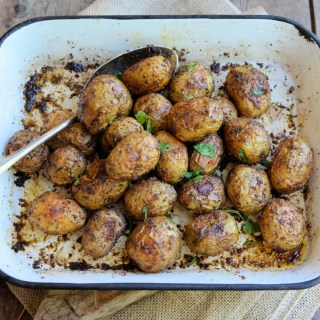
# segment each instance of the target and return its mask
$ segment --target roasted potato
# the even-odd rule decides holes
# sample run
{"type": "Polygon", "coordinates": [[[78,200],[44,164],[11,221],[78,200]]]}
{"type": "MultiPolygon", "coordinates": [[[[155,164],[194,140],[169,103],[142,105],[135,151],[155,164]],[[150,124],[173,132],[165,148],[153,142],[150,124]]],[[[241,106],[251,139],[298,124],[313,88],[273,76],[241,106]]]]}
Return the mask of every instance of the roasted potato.
{"type": "Polygon", "coordinates": [[[143,131],[143,126],[137,121],[131,117],[121,117],[114,120],[112,124],[106,128],[101,138],[101,143],[103,148],[105,152],[109,152],[121,141],[130,134],[134,132],[138,132],[143,131]]]}
{"type": "Polygon", "coordinates": [[[124,203],[127,211],[127,215],[135,220],[145,220],[145,214],[149,217],[160,216],[165,214],[172,209],[175,202],[177,198],[177,194],[173,186],[165,182],[161,181],[153,177],[146,180],[143,180],[135,184],[129,188],[124,198],[124,203]]]}
{"type": "Polygon", "coordinates": [[[306,222],[300,209],[299,209],[289,201],[282,199],[274,199],[265,207],[262,213],[260,225],[262,236],[265,243],[271,248],[282,251],[288,251],[296,248],[303,243],[306,232],[306,222]]]}
{"type": "Polygon", "coordinates": [[[118,180],[131,180],[145,174],[154,169],[160,158],[160,150],[158,142],[151,134],[145,131],[137,132],[132,133],[126,137],[120,142],[117,145],[111,152],[106,161],[106,171],[111,178],[118,180]]]}
{"type": "Polygon", "coordinates": [[[172,106],[170,101],[160,94],[156,93],[149,93],[149,94],[139,97],[136,101],[134,105],[134,113],[136,114],[140,111],[144,112],[150,117],[152,132],[153,134],[159,131],[168,129],[167,127],[168,115],[170,110],[172,106]]]}
{"type": "Polygon", "coordinates": [[[146,221],[138,225],[129,236],[126,241],[125,246],[128,255],[138,266],[143,271],[153,273],[159,272],[172,266],[179,256],[182,244],[181,233],[173,221],[166,217],[158,216],[149,219],[146,221]]]}
{"type": "Polygon", "coordinates": [[[201,170],[201,174],[210,175],[216,171],[221,161],[224,151],[222,139],[216,134],[211,134],[206,137],[203,141],[199,142],[199,144],[211,145],[214,149],[214,157],[201,154],[198,150],[194,150],[190,158],[189,163],[189,171],[201,170]]]}
{"type": "Polygon", "coordinates": [[[104,207],[115,203],[124,193],[128,186],[128,181],[122,180],[115,180],[107,175],[105,167],[105,160],[95,160],[88,169],[85,175],[84,175],[77,181],[73,185],[71,189],[74,198],[79,204],[88,209],[95,210],[100,209],[104,207]]]}
{"type": "Polygon", "coordinates": [[[144,59],[125,69],[120,79],[125,83],[131,93],[136,95],[140,95],[155,92],[157,92],[165,88],[169,82],[171,73],[171,65],[170,61],[166,58],[160,55],[144,59]]]}
{"type": "Polygon", "coordinates": [[[216,211],[214,212],[198,216],[190,220],[185,229],[185,239],[187,244],[191,251],[197,254],[209,256],[214,256],[222,253],[227,250],[232,248],[233,244],[239,239],[239,233],[236,221],[231,215],[223,211],[216,211]]]}
{"type": "Polygon", "coordinates": [[[270,151],[271,145],[271,137],[265,129],[263,125],[257,121],[253,119],[240,117],[236,119],[232,120],[225,124],[224,129],[224,136],[226,144],[227,152],[235,158],[245,163],[253,164],[261,161],[267,157],[270,151]]]}
{"type": "Polygon", "coordinates": [[[267,174],[264,170],[244,165],[238,165],[232,169],[229,174],[226,183],[226,189],[229,199],[234,205],[236,209],[248,215],[253,215],[261,211],[270,200],[271,198],[271,189],[269,180],[267,174]]]}
{"type": "Polygon", "coordinates": [[[303,188],[305,187],[312,173],[313,167],[313,154],[309,145],[302,139],[298,137],[291,137],[285,139],[280,142],[269,169],[270,180],[273,188],[278,192],[287,194],[303,188]]]}
{"type": "Polygon", "coordinates": [[[229,100],[223,97],[219,96],[215,97],[212,99],[217,102],[221,107],[223,112],[223,123],[226,123],[231,120],[238,118],[238,112],[233,103],[229,100]]]}
{"type": "Polygon", "coordinates": [[[228,96],[235,105],[241,115],[248,117],[258,117],[265,113],[269,107],[271,102],[270,89],[267,76],[259,70],[251,66],[237,66],[231,69],[228,74],[225,81],[225,89],[228,96]]]}
{"type": "Polygon", "coordinates": [[[164,146],[161,150],[160,160],[157,164],[156,169],[157,176],[162,180],[172,184],[175,184],[181,181],[188,169],[188,152],[187,148],[183,143],[167,132],[163,131],[159,131],[154,135],[158,142],[164,146]]]}
{"type": "Polygon", "coordinates": [[[70,233],[80,229],[85,224],[86,218],[86,213],[75,201],[54,191],[44,193],[34,200],[29,208],[28,215],[29,220],[32,226],[48,234],[59,235],[70,233]]]}
{"type": "Polygon", "coordinates": [[[110,121],[119,115],[123,116],[129,114],[132,106],[132,99],[128,90],[120,80],[114,76],[110,75],[101,75],[96,77],[90,82],[81,95],[79,105],[77,116],[79,120],[92,134],[96,134],[100,132],[108,126],[110,121]]]}
{"type": "Polygon", "coordinates": [[[188,100],[177,103],[171,108],[168,118],[168,125],[170,132],[183,142],[193,142],[201,140],[207,135],[216,133],[222,125],[223,119],[223,113],[219,104],[210,98],[204,97],[197,98],[188,100]]]}
{"type": "MultiPolygon", "coordinates": [[[[17,170],[26,173],[33,173],[39,171],[43,164],[46,160],[49,153],[49,150],[46,144],[42,144],[20,160],[13,166],[17,170]]],[[[36,132],[28,130],[21,130],[14,133],[14,134],[10,139],[7,145],[7,151],[8,155],[9,155],[19,150],[33,141],[39,138],[41,136],[36,132]]]]}
{"type": "Polygon", "coordinates": [[[218,209],[225,203],[226,199],[223,181],[219,178],[211,176],[205,176],[198,180],[186,182],[181,188],[178,193],[178,198],[182,205],[186,208],[192,211],[200,214],[212,211],[218,209]]]}
{"type": "Polygon", "coordinates": [[[212,74],[210,70],[204,65],[198,62],[189,62],[179,68],[178,72],[174,75],[170,82],[169,87],[169,95],[170,99],[174,102],[180,102],[182,101],[200,97],[211,97],[214,90],[214,83],[212,74]]]}
{"type": "Polygon", "coordinates": [[[114,208],[106,208],[108,209],[103,209],[96,212],[91,216],[87,224],[84,229],[82,237],[82,247],[86,253],[90,255],[94,258],[99,258],[107,255],[123,232],[124,232],[126,225],[125,220],[123,216],[119,211],[114,208]]]}
{"type": "Polygon", "coordinates": [[[78,150],[70,146],[65,147],[57,149],[51,154],[49,156],[43,167],[43,171],[47,178],[53,183],[59,185],[64,185],[73,183],[79,176],[85,172],[87,163],[84,155],[78,150]]]}

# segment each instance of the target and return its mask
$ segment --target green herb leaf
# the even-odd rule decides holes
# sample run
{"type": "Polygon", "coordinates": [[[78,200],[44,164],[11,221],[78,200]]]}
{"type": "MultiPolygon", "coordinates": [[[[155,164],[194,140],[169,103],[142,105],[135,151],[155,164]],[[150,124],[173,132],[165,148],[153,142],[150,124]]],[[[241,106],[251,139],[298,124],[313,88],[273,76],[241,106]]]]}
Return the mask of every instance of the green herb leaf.
{"type": "Polygon", "coordinates": [[[164,213],[164,216],[170,219],[172,219],[172,215],[170,213],[166,213],[165,215],[164,213]]]}
{"type": "Polygon", "coordinates": [[[249,160],[247,156],[244,151],[245,150],[240,149],[239,156],[240,160],[245,162],[249,162],[249,160]]]}
{"type": "Polygon", "coordinates": [[[260,164],[266,167],[269,167],[271,163],[271,161],[266,159],[265,159],[261,161],[260,164]]]}
{"type": "Polygon", "coordinates": [[[192,172],[186,172],[185,176],[183,176],[187,179],[190,179],[200,175],[200,174],[202,170],[203,169],[200,169],[196,170],[192,172]]]}
{"type": "Polygon", "coordinates": [[[263,94],[265,92],[260,90],[254,89],[253,88],[253,93],[254,95],[258,95],[258,96],[263,94]]]}
{"type": "Polygon", "coordinates": [[[216,156],[215,147],[213,145],[204,143],[200,143],[200,144],[194,146],[194,149],[198,151],[201,154],[208,157],[213,158],[216,156]]]}
{"type": "Polygon", "coordinates": [[[121,78],[122,74],[122,72],[118,71],[117,70],[114,74],[115,77],[119,79],[121,78]]]}
{"type": "Polygon", "coordinates": [[[224,209],[226,210],[221,210],[228,213],[237,215],[241,220],[245,220],[245,216],[240,211],[231,209],[224,209]]]}
{"type": "Polygon", "coordinates": [[[149,118],[147,122],[147,126],[146,130],[150,133],[152,132],[151,120],[149,116],[149,118]]]}
{"type": "Polygon", "coordinates": [[[258,223],[249,219],[243,224],[242,229],[243,230],[245,234],[251,234],[256,232],[260,232],[260,227],[258,223]]]}
{"type": "Polygon", "coordinates": [[[168,142],[161,142],[163,143],[159,143],[160,149],[161,151],[165,151],[167,148],[169,144],[168,142]]]}
{"type": "Polygon", "coordinates": [[[195,263],[196,261],[196,257],[194,257],[189,261],[187,263],[188,268],[189,267],[195,263]]]}
{"type": "Polygon", "coordinates": [[[79,177],[77,177],[74,183],[74,185],[79,185],[80,184],[80,180],[79,177]]]}
{"type": "Polygon", "coordinates": [[[83,172],[81,172],[81,173],[76,179],[74,182],[74,185],[79,185],[80,184],[80,180],[83,175],[85,174],[86,170],[87,169],[83,170],[83,172]]]}
{"type": "Polygon", "coordinates": [[[109,122],[109,125],[111,125],[117,117],[118,116],[115,116],[111,118],[109,122]]]}
{"type": "Polygon", "coordinates": [[[144,215],[144,221],[146,221],[148,217],[148,210],[147,206],[144,206],[142,210],[144,215]]]}
{"type": "Polygon", "coordinates": [[[204,177],[201,175],[199,175],[189,180],[190,181],[197,181],[202,179],[204,177]]]}
{"type": "Polygon", "coordinates": [[[149,116],[143,111],[138,111],[135,115],[136,120],[142,125],[145,125],[143,124],[147,123],[147,128],[146,128],[148,132],[150,132],[152,131],[151,120],[149,116]]]}
{"type": "Polygon", "coordinates": [[[192,65],[192,66],[188,68],[187,72],[190,74],[191,72],[195,70],[196,66],[194,65],[192,65]]]}

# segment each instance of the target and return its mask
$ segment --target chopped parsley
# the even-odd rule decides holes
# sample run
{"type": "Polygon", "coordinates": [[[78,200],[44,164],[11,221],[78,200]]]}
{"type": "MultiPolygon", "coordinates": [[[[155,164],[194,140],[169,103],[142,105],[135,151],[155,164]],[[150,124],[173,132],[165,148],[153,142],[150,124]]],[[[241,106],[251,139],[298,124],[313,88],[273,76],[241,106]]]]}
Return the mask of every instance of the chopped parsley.
{"type": "Polygon", "coordinates": [[[204,143],[200,143],[200,144],[194,146],[194,149],[198,151],[201,154],[208,157],[213,158],[216,156],[215,147],[213,145],[204,143]]]}
{"type": "Polygon", "coordinates": [[[266,167],[269,167],[271,163],[271,161],[266,159],[265,159],[261,161],[260,164],[266,167]]]}
{"type": "Polygon", "coordinates": [[[122,72],[118,71],[117,70],[114,74],[115,77],[119,79],[121,78],[122,74],[122,72]]]}
{"type": "Polygon", "coordinates": [[[109,122],[109,125],[111,125],[117,117],[115,116],[111,118],[109,122]]]}
{"type": "Polygon", "coordinates": [[[188,180],[193,178],[199,176],[202,170],[203,169],[199,169],[197,170],[196,170],[192,172],[185,172],[187,173],[183,176],[187,179],[188,179],[188,180]]]}
{"type": "Polygon", "coordinates": [[[193,71],[194,71],[196,67],[197,66],[194,65],[190,66],[187,70],[187,71],[189,74],[193,71]]]}
{"type": "Polygon", "coordinates": [[[253,233],[260,232],[260,227],[258,223],[249,219],[243,224],[242,229],[246,235],[247,233],[248,235],[253,233]]]}
{"type": "Polygon", "coordinates": [[[238,216],[241,220],[245,220],[245,217],[242,212],[238,211],[239,210],[229,209],[224,209],[226,210],[221,210],[227,213],[234,214],[238,216]]]}
{"type": "Polygon", "coordinates": [[[170,213],[166,213],[165,215],[164,213],[164,216],[170,219],[172,219],[172,215],[170,213]]]}
{"type": "Polygon", "coordinates": [[[152,130],[151,121],[150,117],[143,111],[138,111],[135,115],[136,120],[142,125],[144,125],[146,122],[146,129],[150,134],[152,130]]]}
{"type": "Polygon", "coordinates": [[[245,162],[249,162],[249,160],[243,149],[240,149],[239,156],[240,160],[245,162]]]}
{"type": "Polygon", "coordinates": [[[188,268],[189,267],[195,263],[196,261],[196,257],[194,257],[189,261],[187,263],[188,268]]]}
{"type": "Polygon", "coordinates": [[[265,91],[254,89],[253,90],[253,94],[259,96],[263,94],[264,92],[265,91]]]}
{"type": "Polygon", "coordinates": [[[146,206],[144,206],[142,210],[144,215],[144,221],[146,221],[148,217],[148,207],[146,206]]]}
{"type": "Polygon", "coordinates": [[[169,144],[168,142],[161,142],[163,143],[159,143],[159,148],[160,146],[161,151],[165,151],[167,148],[169,144]]]}

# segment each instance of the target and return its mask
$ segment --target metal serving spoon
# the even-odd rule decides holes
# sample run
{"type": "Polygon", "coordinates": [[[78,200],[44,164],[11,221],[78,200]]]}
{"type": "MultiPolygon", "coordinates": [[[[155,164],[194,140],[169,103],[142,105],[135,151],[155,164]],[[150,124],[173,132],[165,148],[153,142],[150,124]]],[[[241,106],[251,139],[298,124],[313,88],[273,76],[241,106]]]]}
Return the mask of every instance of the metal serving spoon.
{"type": "MultiPolygon", "coordinates": [[[[145,47],[125,52],[109,60],[104,64],[98,67],[89,78],[86,83],[85,86],[94,78],[99,75],[106,74],[114,74],[117,72],[122,72],[130,66],[146,58],[158,55],[164,56],[170,60],[171,64],[171,77],[178,67],[178,57],[175,51],[165,47],[160,47],[148,46],[145,47]]],[[[0,174],[8,169],[21,159],[40,145],[45,142],[70,125],[76,119],[76,115],[74,115],[69,118],[58,125],[21,149],[5,157],[0,160],[0,174]]]]}

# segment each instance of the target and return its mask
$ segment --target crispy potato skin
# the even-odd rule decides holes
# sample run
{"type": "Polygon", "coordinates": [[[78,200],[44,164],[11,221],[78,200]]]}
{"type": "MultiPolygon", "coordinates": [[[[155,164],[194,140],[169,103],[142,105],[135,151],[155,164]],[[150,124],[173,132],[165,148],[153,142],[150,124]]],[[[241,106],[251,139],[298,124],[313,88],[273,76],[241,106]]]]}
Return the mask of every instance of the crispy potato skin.
{"type": "Polygon", "coordinates": [[[226,199],[224,187],[222,180],[219,178],[211,176],[204,176],[202,179],[194,181],[189,181],[184,184],[181,188],[178,193],[178,198],[182,205],[186,208],[192,211],[200,214],[210,212],[214,210],[218,209],[225,203],[226,199]]]}
{"type": "Polygon", "coordinates": [[[150,219],[138,225],[129,236],[126,242],[125,247],[128,255],[138,266],[143,272],[154,273],[159,272],[172,266],[179,256],[182,244],[181,234],[174,222],[168,218],[160,216],[150,218],[150,219]]]}
{"type": "Polygon", "coordinates": [[[192,99],[176,103],[171,109],[168,118],[168,126],[173,135],[184,142],[193,142],[201,140],[207,135],[216,133],[222,125],[223,119],[223,113],[219,104],[210,98],[204,97],[192,99]]]}
{"type": "Polygon", "coordinates": [[[270,180],[273,188],[278,192],[287,194],[303,188],[305,187],[313,171],[313,154],[309,145],[302,139],[298,137],[292,137],[284,139],[280,142],[269,169],[270,180]]]}
{"type": "Polygon", "coordinates": [[[68,184],[73,183],[75,179],[83,173],[86,169],[86,165],[87,163],[84,155],[80,151],[70,146],[65,147],[57,149],[51,154],[49,156],[43,167],[43,172],[52,183],[59,185],[64,185],[68,184]]]}
{"type": "Polygon", "coordinates": [[[229,100],[223,97],[219,96],[215,97],[214,96],[213,100],[218,103],[221,107],[223,112],[223,122],[224,124],[231,120],[238,118],[238,112],[233,103],[229,100]]]}
{"type": "MultiPolygon", "coordinates": [[[[49,150],[46,144],[42,144],[20,160],[13,166],[16,170],[27,173],[34,173],[40,170],[40,169],[47,158],[49,153],[49,150]]],[[[16,132],[15,132],[13,136],[9,139],[7,146],[7,151],[8,155],[17,151],[40,137],[39,133],[28,130],[21,130],[16,132]]]]}
{"type": "Polygon", "coordinates": [[[129,67],[122,73],[121,79],[125,84],[128,88],[130,92],[136,95],[140,95],[159,91],[163,89],[168,84],[170,79],[171,65],[170,61],[166,58],[162,56],[158,55],[144,59],[129,67]]]}
{"type": "Polygon", "coordinates": [[[75,199],[79,204],[88,209],[95,210],[100,209],[104,207],[115,203],[123,194],[128,186],[128,181],[122,180],[115,180],[107,175],[105,168],[105,160],[95,160],[91,165],[85,175],[81,177],[78,184],[73,184],[71,190],[75,199]]]}
{"type": "Polygon", "coordinates": [[[109,152],[121,141],[130,134],[134,132],[139,132],[143,131],[143,126],[137,121],[131,117],[120,117],[115,120],[111,125],[106,128],[101,138],[101,143],[103,148],[105,152],[109,152]]]}
{"type": "Polygon", "coordinates": [[[108,209],[103,209],[96,212],[91,216],[87,224],[84,229],[82,237],[82,247],[86,253],[90,255],[94,258],[99,258],[104,256],[108,254],[118,239],[124,231],[126,226],[125,220],[123,216],[119,211],[114,208],[106,208],[108,209]]]}
{"type": "Polygon", "coordinates": [[[261,218],[260,226],[264,242],[271,248],[282,251],[288,251],[296,248],[303,243],[306,232],[306,225],[305,220],[301,211],[289,201],[282,199],[274,199],[263,210],[261,218]]]}
{"type": "Polygon", "coordinates": [[[137,132],[132,133],[123,139],[111,152],[106,161],[106,171],[111,178],[118,180],[131,180],[145,174],[154,169],[160,158],[160,150],[158,142],[151,134],[145,131],[137,132]]]}
{"type": "Polygon", "coordinates": [[[33,201],[29,209],[29,220],[32,225],[46,233],[54,235],[60,235],[73,232],[81,228],[85,224],[86,214],[84,210],[73,200],[56,192],[53,191],[49,192],[45,192],[33,201]]]}
{"type": "Polygon", "coordinates": [[[136,101],[134,105],[134,112],[135,114],[141,111],[145,112],[149,116],[151,121],[152,131],[153,135],[157,132],[162,130],[167,131],[168,129],[167,123],[168,119],[168,115],[172,105],[170,101],[160,94],[156,93],[149,93],[149,94],[139,97],[136,101]]]}
{"type": "Polygon", "coordinates": [[[144,220],[143,208],[146,207],[148,212],[147,213],[147,217],[161,216],[165,214],[172,209],[175,202],[177,198],[177,194],[173,186],[165,182],[161,181],[153,177],[146,180],[143,180],[137,183],[130,187],[126,194],[124,198],[124,202],[127,212],[128,216],[136,220],[144,220]]]}
{"type": "Polygon", "coordinates": [[[132,104],[133,104],[131,96],[128,90],[120,80],[111,75],[102,75],[94,78],[85,89],[80,98],[80,101],[77,116],[80,122],[93,134],[97,134],[107,127],[111,119],[118,115],[128,114],[129,112],[123,112],[123,110],[131,110],[132,104]]]}
{"type": "Polygon", "coordinates": [[[155,134],[155,137],[159,143],[169,143],[166,149],[159,151],[161,152],[160,159],[156,167],[156,172],[158,177],[162,180],[172,184],[175,184],[181,181],[188,169],[188,151],[186,146],[179,140],[167,132],[163,131],[160,131],[155,134]]]}
{"type": "Polygon", "coordinates": [[[216,171],[221,161],[224,151],[223,142],[221,138],[216,134],[212,134],[207,136],[204,140],[198,143],[208,144],[212,145],[215,149],[215,157],[213,158],[203,155],[196,150],[194,150],[190,158],[189,163],[189,171],[193,171],[201,169],[201,174],[210,175],[216,171]]]}
{"type": "Polygon", "coordinates": [[[241,115],[248,117],[258,117],[265,113],[269,107],[271,102],[270,89],[267,76],[259,70],[251,66],[236,66],[229,71],[225,81],[225,90],[230,99],[235,105],[241,115]],[[262,94],[255,94],[253,90],[262,91],[262,94]]]}
{"type": "Polygon", "coordinates": [[[253,215],[262,210],[271,199],[271,186],[267,174],[264,170],[244,165],[238,165],[232,169],[228,176],[226,183],[226,189],[229,199],[233,203],[237,210],[241,211],[248,215],[253,215]]]}
{"type": "Polygon", "coordinates": [[[190,220],[185,229],[185,238],[188,246],[193,253],[209,256],[214,256],[224,252],[232,247],[239,237],[239,233],[236,221],[231,215],[223,211],[217,211],[198,216],[190,220]]]}
{"type": "Polygon", "coordinates": [[[243,162],[252,164],[257,163],[261,161],[267,157],[270,151],[271,145],[271,137],[265,129],[263,125],[257,121],[253,119],[240,117],[236,119],[232,120],[225,124],[224,129],[224,136],[226,144],[227,152],[235,158],[243,162]],[[241,152],[243,151],[246,157],[246,158],[241,157],[241,152]]]}
{"type": "Polygon", "coordinates": [[[211,97],[214,90],[214,83],[212,74],[209,69],[206,68],[206,66],[198,62],[189,62],[179,68],[178,72],[174,75],[170,82],[169,87],[169,96],[171,100],[175,102],[179,102],[190,99],[200,97],[211,97]]]}

